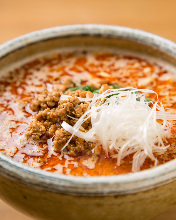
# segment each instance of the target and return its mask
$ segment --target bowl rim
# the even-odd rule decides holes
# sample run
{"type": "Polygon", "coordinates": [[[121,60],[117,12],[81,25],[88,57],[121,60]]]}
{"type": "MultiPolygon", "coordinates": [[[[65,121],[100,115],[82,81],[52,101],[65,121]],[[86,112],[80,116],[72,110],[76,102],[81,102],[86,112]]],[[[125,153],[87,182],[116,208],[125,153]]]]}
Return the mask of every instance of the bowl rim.
{"type": "MultiPolygon", "coordinates": [[[[29,186],[45,190],[69,194],[87,196],[96,196],[119,195],[134,193],[154,188],[167,183],[171,182],[176,179],[176,160],[173,160],[157,167],[134,173],[113,176],[85,177],[80,177],[53,173],[37,169],[15,161],[2,153],[0,153],[0,174],[7,177],[29,186]]],[[[121,38],[145,44],[160,50],[175,57],[176,57],[176,44],[173,42],[157,35],[140,30],[126,27],[111,25],[87,24],[81,24],[79,25],[69,25],[50,28],[37,31],[18,37],[0,45],[0,59],[14,51],[19,49],[36,43],[54,38],[73,36],[83,36],[81,35],[93,36],[97,35],[100,36],[121,38]]]]}

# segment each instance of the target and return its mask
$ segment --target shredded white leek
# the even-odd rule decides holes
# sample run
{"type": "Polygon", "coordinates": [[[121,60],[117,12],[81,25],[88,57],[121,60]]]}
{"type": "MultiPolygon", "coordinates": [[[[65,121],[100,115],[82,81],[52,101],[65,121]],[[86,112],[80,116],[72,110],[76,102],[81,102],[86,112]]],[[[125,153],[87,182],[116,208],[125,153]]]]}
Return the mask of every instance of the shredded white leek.
{"type": "Polygon", "coordinates": [[[79,118],[73,127],[65,122],[61,123],[64,129],[72,134],[72,136],[63,148],[67,147],[68,144],[74,135],[78,137],[82,138],[86,141],[99,142],[102,146],[107,155],[117,159],[117,164],[119,167],[124,157],[133,154],[132,172],[139,171],[145,160],[148,157],[155,162],[157,166],[157,160],[154,155],[154,153],[164,153],[168,147],[164,145],[163,139],[167,138],[169,125],[168,120],[176,120],[176,116],[165,111],[162,105],[158,105],[158,102],[152,103],[152,109],[149,105],[145,97],[146,93],[155,93],[154,91],[146,89],[137,89],[129,87],[128,88],[114,89],[110,89],[101,94],[95,94],[93,98],[84,99],[84,101],[90,101],[90,103],[86,113],[79,118]],[[86,119],[91,118],[92,128],[87,133],[79,130],[80,127],[86,119]],[[163,120],[162,124],[158,123],[157,119],[163,120]]]}

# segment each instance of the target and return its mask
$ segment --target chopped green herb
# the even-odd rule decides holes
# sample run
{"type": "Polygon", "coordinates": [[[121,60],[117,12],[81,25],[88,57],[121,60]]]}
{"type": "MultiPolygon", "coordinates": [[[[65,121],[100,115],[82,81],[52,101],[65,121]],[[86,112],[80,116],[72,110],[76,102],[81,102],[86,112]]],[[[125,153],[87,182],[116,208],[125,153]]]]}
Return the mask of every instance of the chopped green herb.
{"type": "MultiPolygon", "coordinates": [[[[151,99],[145,98],[145,102],[147,102],[149,104],[153,101],[149,100],[151,99]]],[[[135,99],[138,101],[140,101],[140,97],[139,97],[135,99]]]]}
{"type": "Polygon", "coordinates": [[[151,102],[153,101],[147,98],[144,100],[147,102],[151,102]]]}
{"type": "MultiPolygon", "coordinates": [[[[93,93],[99,93],[99,90],[94,90],[91,86],[87,85],[85,86],[83,86],[68,88],[72,91],[81,90],[85,91],[89,91],[93,93]]],[[[114,88],[112,89],[118,89],[122,87],[120,85],[110,84],[108,84],[114,88]]]]}
{"type": "MultiPolygon", "coordinates": [[[[99,95],[99,90],[94,90],[91,86],[87,85],[85,86],[76,87],[68,88],[72,91],[81,90],[85,91],[89,91],[93,93],[98,93],[99,95]]],[[[113,87],[113,89],[118,89],[122,87],[120,85],[110,84],[108,85],[113,87]]],[[[151,101],[151,100],[146,98],[145,101],[146,103],[147,101],[149,105],[151,101]]],[[[107,98],[109,98],[114,95],[119,95],[117,94],[119,93],[107,96],[107,98]]],[[[139,101],[140,101],[140,97],[137,97],[136,100],[139,101]]],[[[139,92],[135,92],[135,94],[139,94],[139,92]]]]}
{"type": "Polygon", "coordinates": [[[68,88],[72,91],[80,90],[87,91],[94,92],[94,90],[91,86],[87,85],[85,86],[76,87],[68,88]]]}
{"type": "Polygon", "coordinates": [[[115,93],[117,94],[113,94],[106,97],[109,98],[115,95],[118,95],[120,93],[115,93]]]}
{"type": "Polygon", "coordinates": [[[108,85],[113,87],[113,89],[118,89],[122,87],[120,85],[112,84],[108,84],[108,85]]]}
{"type": "Polygon", "coordinates": [[[99,95],[99,90],[94,90],[93,93],[98,93],[99,95]]]}

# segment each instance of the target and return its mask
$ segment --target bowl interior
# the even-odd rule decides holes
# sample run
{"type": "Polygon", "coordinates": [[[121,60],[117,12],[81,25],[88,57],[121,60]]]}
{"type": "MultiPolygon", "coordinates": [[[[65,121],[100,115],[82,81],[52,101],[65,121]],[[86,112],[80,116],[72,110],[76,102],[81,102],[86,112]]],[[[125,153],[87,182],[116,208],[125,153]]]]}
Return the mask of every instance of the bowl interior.
{"type": "MultiPolygon", "coordinates": [[[[163,38],[141,31],[128,28],[99,25],[73,25],[75,26],[58,27],[44,30],[25,35],[21,37],[8,42],[0,46],[0,72],[1,76],[4,72],[3,70],[16,63],[26,59],[32,56],[56,49],[75,47],[97,47],[118,49],[147,55],[154,58],[158,58],[175,67],[176,63],[176,47],[174,43],[163,38]]],[[[0,153],[0,169],[4,175],[9,176],[12,178],[17,178],[21,181],[26,181],[27,184],[32,184],[36,186],[44,187],[52,186],[52,190],[57,190],[69,193],[89,194],[93,193],[98,195],[115,193],[118,194],[126,194],[130,192],[134,192],[147,189],[172,181],[172,179],[176,177],[176,173],[175,169],[176,161],[172,161],[159,167],[133,174],[122,175],[110,177],[88,177],[90,178],[58,175],[28,167],[22,164],[20,164],[5,156],[0,153]]]]}

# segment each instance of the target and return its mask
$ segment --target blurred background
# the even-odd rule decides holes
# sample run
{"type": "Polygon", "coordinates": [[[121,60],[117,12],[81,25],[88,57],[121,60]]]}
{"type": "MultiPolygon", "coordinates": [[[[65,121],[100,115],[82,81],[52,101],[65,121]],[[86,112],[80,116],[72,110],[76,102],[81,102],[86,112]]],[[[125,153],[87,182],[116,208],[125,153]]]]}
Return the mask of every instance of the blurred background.
{"type": "MultiPolygon", "coordinates": [[[[141,29],[147,31],[157,34],[172,40],[176,42],[176,0],[83,0],[85,1],[79,0],[0,0],[0,44],[14,38],[32,31],[50,27],[71,24],[78,24],[93,23],[118,25],[141,29]]],[[[13,209],[0,200],[0,220],[29,220],[31,219],[13,209]]],[[[167,212],[152,220],[176,220],[176,208],[172,208],[167,212]]]]}

